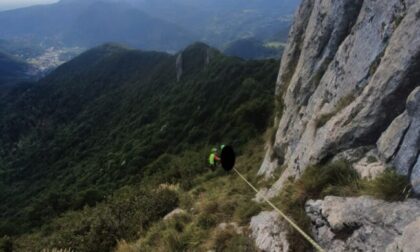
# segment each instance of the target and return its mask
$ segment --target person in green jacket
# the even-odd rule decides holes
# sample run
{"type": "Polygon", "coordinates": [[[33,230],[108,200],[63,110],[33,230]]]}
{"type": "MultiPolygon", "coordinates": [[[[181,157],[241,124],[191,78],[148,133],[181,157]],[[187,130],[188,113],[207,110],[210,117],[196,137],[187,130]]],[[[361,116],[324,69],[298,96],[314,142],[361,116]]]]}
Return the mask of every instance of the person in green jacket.
{"type": "Polygon", "coordinates": [[[211,151],[210,155],[209,156],[209,161],[208,159],[210,167],[213,169],[216,167],[218,161],[219,163],[220,159],[220,156],[219,158],[217,151],[218,153],[218,149],[217,148],[213,148],[211,151]]]}

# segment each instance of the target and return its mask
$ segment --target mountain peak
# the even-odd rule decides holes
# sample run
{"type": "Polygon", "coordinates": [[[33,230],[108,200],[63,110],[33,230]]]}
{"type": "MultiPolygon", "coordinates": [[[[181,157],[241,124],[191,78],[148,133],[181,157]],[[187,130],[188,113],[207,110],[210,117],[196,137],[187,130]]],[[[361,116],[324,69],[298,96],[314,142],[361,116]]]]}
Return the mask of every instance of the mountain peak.
{"type": "Polygon", "coordinates": [[[111,43],[106,43],[95,48],[92,50],[99,50],[105,52],[111,53],[127,51],[131,50],[135,50],[125,45],[117,43],[109,42],[111,43]]]}
{"type": "Polygon", "coordinates": [[[198,71],[202,69],[207,65],[208,65],[214,56],[221,53],[219,51],[202,42],[196,42],[186,48],[178,54],[177,58],[176,65],[178,80],[180,79],[182,75],[194,72],[198,70],[198,71]]]}

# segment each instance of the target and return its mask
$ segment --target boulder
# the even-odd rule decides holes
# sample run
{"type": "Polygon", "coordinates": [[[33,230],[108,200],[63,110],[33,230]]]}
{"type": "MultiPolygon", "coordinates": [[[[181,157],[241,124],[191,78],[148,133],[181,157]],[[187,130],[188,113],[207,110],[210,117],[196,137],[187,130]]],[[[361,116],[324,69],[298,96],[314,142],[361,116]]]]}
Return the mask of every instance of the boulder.
{"type": "Polygon", "coordinates": [[[375,178],[386,170],[386,165],[382,162],[379,160],[373,161],[369,160],[372,158],[376,159],[375,158],[374,156],[369,156],[365,157],[358,162],[354,164],[353,163],[353,168],[357,171],[361,178],[370,180],[375,178]]]}
{"type": "Polygon", "coordinates": [[[186,212],[185,210],[178,208],[169,213],[162,219],[167,220],[173,219],[176,216],[183,214],[187,213],[186,212]]]}
{"type": "Polygon", "coordinates": [[[270,212],[266,211],[262,211],[259,215],[255,216],[251,219],[250,228],[252,231],[252,236],[254,239],[257,247],[263,251],[278,252],[284,252],[289,250],[289,244],[287,240],[287,228],[285,224],[281,221],[278,213],[274,211],[270,212]]]}
{"type": "MultiPolygon", "coordinates": [[[[417,236],[418,231],[413,233],[413,231],[418,225],[418,218],[420,218],[420,200],[410,199],[404,202],[387,202],[367,197],[344,198],[328,196],[323,200],[311,200],[306,203],[305,209],[313,224],[313,233],[317,241],[328,251],[385,251],[397,246],[401,247],[402,241],[409,239],[409,237],[417,236]]],[[[417,239],[408,244],[406,248],[414,248],[420,245],[417,239]]],[[[419,251],[417,250],[401,250],[404,251],[419,251]]],[[[393,251],[401,251],[399,250],[390,250],[393,251]]]]}

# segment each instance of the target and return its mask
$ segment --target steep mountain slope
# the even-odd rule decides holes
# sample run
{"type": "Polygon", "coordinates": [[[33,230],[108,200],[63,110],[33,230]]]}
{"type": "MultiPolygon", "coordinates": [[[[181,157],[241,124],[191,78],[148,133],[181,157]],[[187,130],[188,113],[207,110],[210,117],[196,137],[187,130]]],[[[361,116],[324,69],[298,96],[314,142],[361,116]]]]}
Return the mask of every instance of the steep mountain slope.
{"type": "Polygon", "coordinates": [[[40,226],[48,227],[50,221],[68,210],[79,210],[86,206],[93,206],[107,195],[124,186],[131,188],[154,188],[163,183],[181,184],[183,188],[191,188],[192,179],[206,171],[204,163],[210,143],[232,143],[241,151],[241,146],[265,131],[271,117],[276,67],[276,61],[244,61],[234,58],[230,58],[203,44],[195,44],[174,56],[165,53],[137,51],[114,45],[105,45],[91,50],[62,66],[38,83],[19,86],[3,94],[0,103],[0,170],[1,174],[0,187],[2,191],[0,198],[1,218],[0,233],[9,235],[27,233],[40,226]]]}
{"type": "MultiPolygon", "coordinates": [[[[293,215],[329,251],[402,251],[417,251],[420,247],[418,235],[411,232],[418,224],[420,201],[413,199],[392,204],[366,197],[356,197],[367,194],[389,201],[403,201],[409,197],[416,197],[420,191],[419,176],[420,128],[419,124],[420,98],[420,78],[418,69],[420,62],[420,4],[416,1],[349,1],[309,0],[303,2],[295,16],[295,21],[290,33],[289,42],[283,57],[276,88],[277,112],[272,140],[268,145],[266,156],[259,173],[268,177],[276,176],[277,182],[261,193],[296,207],[295,211],[307,210],[310,220],[302,214],[293,215]],[[328,195],[345,196],[350,198],[330,197],[322,198],[328,195]]],[[[287,244],[277,237],[276,243],[287,244]]],[[[262,233],[263,241],[268,233],[262,233]]]]}

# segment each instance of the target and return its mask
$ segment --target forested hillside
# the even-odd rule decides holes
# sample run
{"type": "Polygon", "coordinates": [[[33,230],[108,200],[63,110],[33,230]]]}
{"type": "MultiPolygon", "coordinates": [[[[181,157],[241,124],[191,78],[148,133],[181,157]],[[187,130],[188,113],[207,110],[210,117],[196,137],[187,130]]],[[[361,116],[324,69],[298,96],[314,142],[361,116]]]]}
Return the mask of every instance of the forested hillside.
{"type": "Polygon", "coordinates": [[[15,82],[30,79],[31,75],[30,72],[32,67],[28,64],[15,58],[14,57],[0,51],[0,85],[15,83],[15,82]]]}
{"type": "Polygon", "coordinates": [[[245,144],[265,132],[271,120],[273,111],[274,85],[278,64],[275,60],[257,61],[248,61],[227,57],[203,44],[197,43],[174,56],[164,53],[138,51],[111,44],[104,45],[89,51],[62,66],[45,78],[36,83],[23,85],[2,91],[0,105],[0,209],[1,216],[0,236],[8,235],[3,240],[3,246],[42,246],[53,242],[51,246],[75,248],[85,252],[95,246],[96,252],[112,248],[118,239],[136,239],[140,231],[178,205],[177,197],[169,190],[156,190],[160,184],[177,184],[186,191],[195,185],[194,179],[207,172],[206,159],[212,144],[232,143],[240,154],[245,144]],[[115,211],[122,211],[129,216],[122,220],[126,225],[108,227],[115,216],[115,211]],[[23,235],[27,236],[33,232],[32,236],[20,244],[14,241],[23,235]],[[140,226],[130,224],[135,216],[142,219],[140,226]],[[74,229],[60,227],[71,223],[74,229]],[[65,220],[56,221],[64,213],[65,220]],[[109,232],[102,237],[97,232],[109,232]],[[46,239],[55,234],[55,239],[46,239]]]}

